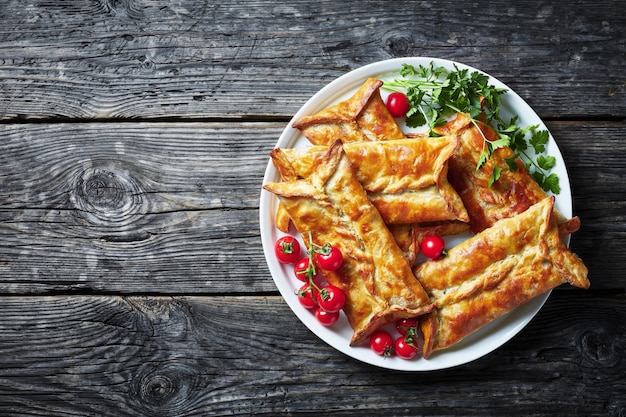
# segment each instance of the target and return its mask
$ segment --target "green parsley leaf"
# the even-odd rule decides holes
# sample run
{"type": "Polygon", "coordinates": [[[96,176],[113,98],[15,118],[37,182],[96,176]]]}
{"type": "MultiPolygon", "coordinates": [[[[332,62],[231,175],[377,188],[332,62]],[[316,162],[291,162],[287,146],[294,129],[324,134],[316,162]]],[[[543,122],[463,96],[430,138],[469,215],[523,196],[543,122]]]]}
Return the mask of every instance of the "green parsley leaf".
{"type": "Polygon", "coordinates": [[[517,166],[516,161],[519,156],[516,154],[511,157],[507,158],[505,158],[505,161],[510,171],[514,172],[515,171],[518,169],[518,164],[517,166]]]}
{"type": "Polygon", "coordinates": [[[556,158],[553,156],[539,155],[536,160],[537,164],[541,169],[545,170],[549,170],[553,168],[556,164],[556,158]]]}
{"type": "Polygon", "coordinates": [[[546,177],[542,185],[542,187],[545,191],[549,191],[555,194],[559,194],[561,190],[558,177],[555,173],[552,173],[546,177]]]}
{"type": "Polygon", "coordinates": [[[501,135],[499,139],[494,141],[491,141],[490,143],[493,150],[506,147],[509,146],[510,142],[510,138],[504,135],[501,135]]]}
{"type": "Polygon", "coordinates": [[[488,187],[490,187],[500,178],[501,172],[501,168],[496,166],[492,171],[490,178],[488,182],[488,187]]]}
{"type": "MultiPolygon", "coordinates": [[[[553,156],[544,155],[549,138],[548,130],[539,130],[537,125],[520,128],[518,116],[514,116],[507,122],[500,117],[500,107],[502,96],[508,90],[490,85],[488,76],[477,71],[471,72],[467,69],[460,69],[455,65],[453,70],[449,71],[443,67],[437,67],[432,61],[427,65],[413,66],[409,64],[403,64],[400,73],[401,77],[384,83],[383,88],[393,91],[405,91],[411,105],[406,121],[407,125],[413,128],[427,126],[430,136],[437,136],[433,129],[446,123],[447,119],[457,113],[462,113],[468,116],[476,127],[487,122],[498,134],[498,140],[490,141],[483,135],[484,145],[475,170],[480,170],[492,156],[495,150],[508,146],[515,152],[515,156],[504,160],[511,171],[517,170],[516,158],[520,158],[532,176],[544,190],[559,194],[558,175],[546,173],[556,165],[556,160],[553,156]],[[535,155],[528,153],[531,148],[535,155]],[[484,116],[485,121],[478,120],[484,116]]],[[[490,186],[501,177],[501,168],[497,168],[491,173],[490,186]]]]}
{"type": "Polygon", "coordinates": [[[546,176],[540,171],[534,171],[530,173],[532,174],[531,175],[538,184],[543,188],[543,184],[545,180],[546,176]]]}
{"type": "MultiPolygon", "coordinates": [[[[526,140],[526,130],[519,129],[515,124],[517,121],[517,116],[510,121],[513,130],[510,134],[511,142],[510,146],[512,150],[522,152],[526,151],[528,148],[528,144],[526,140]]],[[[509,129],[507,126],[507,132],[509,129]]]]}
{"type": "Polygon", "coordinates": [[[478,171],[484,166],[487,161],[489,157],[489,155],[487,151],[485,150],[483,150],[480,155],[476,167],[476,171],[478,171]]]}
{"type": "Polygon", "coordinates": [[[545,152],[545,146],[548,142],[549,137],[548,132],[544,130],[540,131],[536,131],[533,127],[532,130],[532,136],[529,141],[530,144],[533,148],[536,153],[541,153],[545,152]]]}

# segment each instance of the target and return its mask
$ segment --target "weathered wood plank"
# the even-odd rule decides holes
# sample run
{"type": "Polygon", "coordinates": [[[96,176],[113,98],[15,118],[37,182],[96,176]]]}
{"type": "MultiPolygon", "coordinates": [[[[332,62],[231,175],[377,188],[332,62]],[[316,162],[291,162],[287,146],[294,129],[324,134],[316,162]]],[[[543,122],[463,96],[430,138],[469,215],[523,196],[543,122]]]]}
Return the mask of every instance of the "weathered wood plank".
{"type": "Polygon", "coordinates": [[[626,150],[623,144],[626,132],[623,123],[618,127],[610,124],[562,123],[549,123],[548,126],[564,156],[572,188],[574,213],[581,218],[581,229],[572,236],[570,249],[580,255],[590,270],[589,276],[594,288],[622,288],[625,283],[623,269],[626,261],[621,254],[626,243],[626,178],[624,178],[624,159],[626,150]],[[613,266],[606,267],[614,262],[613,266]]]}
{"type": "Polygon", "coordinates": [[[262,177],[281,125],[259,123],[234,125],[213,124],[87,125],[82,124],[1,126],[2,150],[0,157],[0,218],[2,291],[39,292],[47,288],[54,291],[90,290],[122,292],[246,292],[273,291],[259,242],[258,206],[262,177]]]}
{"type": "Polygon", "coordinates": [[[321,410],[342,416],[457,415],[558,415],[579,416],[622,415],[626,410],[626,382],[623,378],[626,365],[626,304],[623,296],[608,296],[588,291],[553,294],[537,317],[518,336],[488,356],[457,368],[427,373],[404,373],[375,368],[352,359],[326,345],[301,324],[279,297],[109,297],[87,296],[37,297],[2,297],[0,313],[0,413],[4,416],[31,415],[89,415],[108,416],[277,415],[312,414],[321,410]]]}
{"type": "MultiPolygon", "coordinates": [[[[32,124],[0,126],[0,274],[0,293],[26,293],[88,291],[126,293],[254,293],[275,291],[261,250],[258,213],[259,193],[269,154],[284,125],[279,123],[210,124],[206,123],[32,124]]],[[[582,229],[572,237],[572,249],[587,262],[594,288],[625,288],[626,280],[623,271],[626,260],[623,249],[626,244],[626,182],[623,178],[623,162],[626,158],[626,126],[622,123],[595,123],[551,122],[549,126],[563,152],[573,186],[575,212],[583,221],[582,229]]]]}
{"type": "Polygon", "coordinates": [[[432,2],[329,1],[284,3],[244,0],[234,4],[196,1],[114,0],[9,0],[0,9],[0,416],[146,416],[276,415],[398,416],[415,415],[626,416],[626,301],[625,296],[626,237],[624,161],[626,157],[626,17],[622,0],[604,0],[592,3],[546,1],[432,2]],[[592,289],[584,291],[565,286],[554,291],[541,312],[520,334],[490,355],[455,369],[425,373],[393,372],[365,365],[333,350],[303,326],[278,295],[263,259],[259,233],[258,198],[269,152],[289,118],[313,94],[330,81],[363,64],[408,55],[450,58],[481,68],[513,87],[547,121],[564,155],[573,185],[574,210],[584,223],[570,245],[589,265],[592,289]]]}
{"type": "Polygon", "coordinates": [[[26,119],[191,118],[285,117],[293,114],[309,97],[333,79],[364,64],[401,56],[430,56],[452,59],[473,65],[501,79],[521,95],[544,117],[623,117],[626,113],[625,16],[622,1],[608,0],[591,3],[545,2],[496,0],[485,7],[480,1],[460,4],[456,1],[421,2],[397,1],[391,6],[375,1],[348,1],[338,7],[335,1],[314,1],[291,4],[252,0],[226,4],[185,0],[171,4],[153,0],[89,1],[5,1],[0,12],[0,120],[26,119]]]}

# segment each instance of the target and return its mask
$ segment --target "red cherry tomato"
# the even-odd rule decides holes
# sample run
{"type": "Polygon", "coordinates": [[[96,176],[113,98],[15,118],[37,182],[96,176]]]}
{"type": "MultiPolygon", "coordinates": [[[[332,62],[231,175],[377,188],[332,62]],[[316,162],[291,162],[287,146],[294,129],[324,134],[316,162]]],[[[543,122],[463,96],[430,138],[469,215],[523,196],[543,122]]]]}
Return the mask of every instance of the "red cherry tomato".
{"type": "Polygon", "coordinates": [[[311,272],[309,268],[309,264],[310,260],[309,257],[303,257],[296,262],[294,266],[294,273],[297,279],[304,282],[308,282],[308,278],[309,278],[307,274],[311,272]]]}
{"type": "Polygon", "coordinates": [[[299,241],[292,236],[283,236],[276,241],[275,246],[275,253],[278,260],[282,263],[293,263],[297,261],[300,257],[300,245],[299,241]]]}
{"type": "Polygon", "coordinates": [[[399,118],[405,116],[409,110],[410,106],[407,96],[401,92],[392,92],[388,97],[386,103],[387,108],[391,114],[395,118],[399,118]]]}
{"type": "Polygon", "coordinates": [[[370,347],[376,354],[387,357],[391,356],[393,353],[393,344],[394,344],[392,336],[387,332],[383,330],[379,330],[370,335],[370,347]]]}
{"type": "Polygon", "coordinates": [[[445,254],[445,243],[443,239],[439,236],[433,235],[434,236],[429,236],[424,239],[421,245],[421,250],[425,256],[432,259],[436,259],[440,257],[445,254]]]}
{"type": "Polygon", "coordinates": [[[337,322],[339,318],[340,314],[339,312],[328,312],[322,309],[323,308],[318,308],[315,312],[315,317],[322,325],[327,327],[331,326],[337,322]]]}
{"type": "Polygon", "coordinates": [[[316,253],[315,258],[317,265],[321,268],[328,271],[334,271],[338,269],[342,266],[343,261],[343,257],[340,249],[332,245],[328,253],[316,253]]]}
{"type": "Polygon", "coordinates": [[[396,353],[400,358],[405,359],[410,359],[414,358],[417,354],[418,350],[417,344],[414,338],[401,336],[394,342],[394,349],[396,353]]]}
{"type": "Polygon", "coordinates": [[[316,300],[314,298],[309,284],[304,284],[296,293],[299,301],[302,306],[308,309],[316,308],[317,306],[316,300]]]}
{"type": "Polygon", "coordinates": [[[327,312],[337,312],[341,310],[344,306],[346,300],[344,292],[339,288],[335,286],[331,285],[327,285],[322,287],[320,291],[316,293],[316,298],[317,302],[321,309],[325,310],[327,312]]]}
{"type": "Polygon", "coordinates": [[[406,319],[401,319],[396,322],[396,329],[402,336],[406,336],[407,332],[411,336],[415,336],[417,333],[417,318],[404,318],[406,319]]]}

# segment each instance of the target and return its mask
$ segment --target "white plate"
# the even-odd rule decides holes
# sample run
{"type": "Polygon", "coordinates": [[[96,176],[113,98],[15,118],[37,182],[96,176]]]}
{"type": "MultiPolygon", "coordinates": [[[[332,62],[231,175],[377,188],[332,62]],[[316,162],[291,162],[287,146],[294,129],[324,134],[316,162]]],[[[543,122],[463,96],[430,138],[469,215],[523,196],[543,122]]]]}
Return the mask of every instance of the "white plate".
{"type": "MultiPolygon", "coordinates": [[[[300,305],[294,292],[303,284],[293,276],[293,265],[281,265],[274,256],[274,242],[284,234],[276,229],[274,223],[278,200],[273,194],[262,189],[260,199],[260,230],[265,255],[272,277],[282,296],[299,319],[314,333],[328,344],[347,355],[369,364],[390,369],[409,371],[424,371],[448,368],[467,363],[488,354],[515,336],[538,312],[548,297],[549,293],[539,297],[488,324],[455,346],[435,353],[427,360],[420,357],[412,360],[404,360],[396,357],[384,358],[373,353],[368,346],[350,347],[349,342],[353,333],[343,312],[338,323],[328,328],[319,324],[311,312],[300,305]]],[[[431,61],[450,70],[454,70],[454,64],[460,69],[478,70],[463,64],[441,59],[420,57],[386,60],[361,67],[338,78],[316,93],[296,114],[282,133],[276,145],[281,148],[306,147],[312,145],[292,125],[294,121],[317,112],[352,95],[369,76],[389,81],[398,76],[403,63],[428,66],[431,61]]],[[[490,84],[508,89],[502,98],[501,115],[506,121],[513,114],[519,115],[519,126],[539,125],[540,129],[548,130],[536,113],[513,91],[497,79],[490,77],[490,84]]],[[[571,190],[565,164],[559,149],[551,135],[546,152],[557,158],[557,164],[553,171],[559,176],[561,191],[556,198],[556,206],[568,219],[572,214],[571,190]]],[[[270,160],[262,184],[280,181],[280,176],[270,160]]],[[[381,90],[384,99],[389,92],[381,90]]]]}

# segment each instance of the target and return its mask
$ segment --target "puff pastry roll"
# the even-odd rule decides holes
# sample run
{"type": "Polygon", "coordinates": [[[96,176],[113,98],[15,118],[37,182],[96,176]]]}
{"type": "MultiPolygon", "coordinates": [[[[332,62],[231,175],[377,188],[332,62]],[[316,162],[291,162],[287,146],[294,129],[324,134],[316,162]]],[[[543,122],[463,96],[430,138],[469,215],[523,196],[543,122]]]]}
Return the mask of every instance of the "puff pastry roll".
{"type": "Polygon", "coordinates": [[[404,134],[389,112],[380,95],[380,88],[383,82],[374,78],[368,78],[364,83],[350,98],[327,108],[313,115],[303,117],[293,123],[293,127],[299,130],[313,145],[329,145],[335,140],[340,140],[344,143],[384,140],[404,138],[404,134]]]}
{"type": "MultiPolygon", "coordinates": [[[[469,221],[469,217],[461,199],[447,180],[447,162],[454,153],[459,143],[458,136],[451,136],[343,144],[343,148],[355,171],[357,179],[366,191],[371,202],[380,212],[386,224],[405,224],[452,220],[469,221]]],[[[308,178],[327,152],[328,146],[315,146],[310,148],[282,149],[276,148],[270,154],[274,164],[283,177],[291,177],[308,178]]]]}
{"type": "MultiPolygon", "coordinates": [[[[513,156],[513,151],[509,148],[501,148],[495,151],[492,157],[480,170],[475,170],[484,146],[483,135],[490,140],[498,139],[496,132],[489,127],[481,125],[480,131],[464,114],[457,114],[456,118],[436,131],[440,134],[460,133],[460,145],[449,163],[449,181],[461,197],[468,212],[473,232],[477,233],[493,225],[497,220],[513,216],[522,212],[547,197],[547,193],[540,187],[528,172],[525,165],[519,158],[515,161],[517,166],[515,172],[509,169],[504,159],[513,156]],[[489,187],[490,175],[494,167],[499,167],[501,171],[500,179],[489,187]]],[[[562,236],[579,230],[580,222],[578,217],[567,219],[555,209],[562,236]]]]}
{"type": "Polygon", "coordinates": [[[498,221],[492,226],[449,250],[446,256],[440,259],[425,262],[415,268],[416,275],[436,305],[436,310],[420,320],[424,339],[424,357],[428,358],[432,352],[451,346],[487,323],[526,302],[566,282],[577,287],[588,288],[587,268],[578,257],[569,251],[561,240],[553,211],[554,197],[548,197],[519,215],[498,221]]]}
{"type": "Polygon", "coordinates": [[[353,330],[352,345],[362,343],[376,328],[401,318],[416,317],[432,310],[433,306],[428,296],[413,273],[410,266],[379,213],[368,199],[365,191],[357,180],[350,163],[343,150],[341,142],[337,141],[329,149],[323,158],[317,162],[314,172],[306,179],[296,181],[268,183],[263,187],[277,196],[290,216],[297,230],[301,233],[311,232],[316,243],[322,244],[327,242],[338,247],[342,252],[344,260],[342,266],[335,272],[324,271],[327,281],[343,290],[346,296],[344,311],[353,330]]]}

